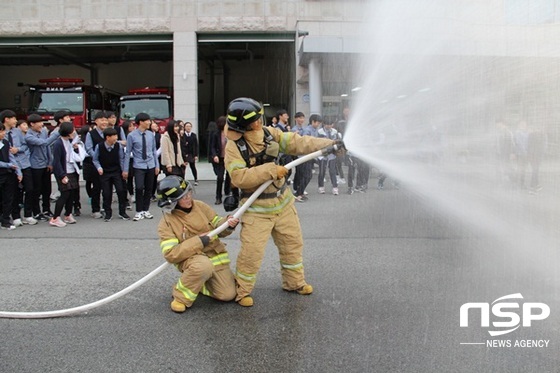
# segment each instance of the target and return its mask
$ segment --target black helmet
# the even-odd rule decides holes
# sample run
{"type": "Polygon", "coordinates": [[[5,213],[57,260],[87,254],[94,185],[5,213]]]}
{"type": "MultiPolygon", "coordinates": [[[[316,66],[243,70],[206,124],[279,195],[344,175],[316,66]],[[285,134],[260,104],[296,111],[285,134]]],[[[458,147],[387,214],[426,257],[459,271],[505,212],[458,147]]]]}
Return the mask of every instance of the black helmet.
{"type": "Polygon", "coordinates": [[[187,181],[180,177],[175,175],[170,175],[158,182],[157,187],[156,195],[158,202],[158,207],[164,207],[172,204],[172,203],[177,201],[187,194],[189,191],[193,191],[191,184],[187,181]]]}
{"type": "Polygon", "coordinates": [[[223,206],[226,212],[229,212],[234,210],[238,208],[239,204],[239,200],[236,196],[232,195],[228,195],[224,200],[223,202],[223,206]]]}
{"type": "Polygon", "coordinates": [[[248,130],[249,125],[263,116],[264,110],[260,103],[250,98],[241,97],[234,100],[229,103],[227,111],[227,122],[229,129],[237,132],[244,133],[248,130]]]}

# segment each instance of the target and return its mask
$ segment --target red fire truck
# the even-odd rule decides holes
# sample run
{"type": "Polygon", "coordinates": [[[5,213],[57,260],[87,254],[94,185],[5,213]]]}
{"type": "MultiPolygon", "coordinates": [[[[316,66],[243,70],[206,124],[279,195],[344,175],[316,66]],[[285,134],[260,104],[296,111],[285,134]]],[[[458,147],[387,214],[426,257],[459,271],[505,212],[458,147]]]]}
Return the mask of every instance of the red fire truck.
{"type": "Polygon", "coordinates": [[[116,92],[113,92],[98,85],[85,85],[83,79],[75,78],[50,78],[39,80],[39,84],[29,85],[30,101],[31,99],[29,112],[41,115],[44,119],[48,127],[54,124],[54,113],[61,110],[65,110],[69,112],[75,127],[80,128],[86,124],[93,124],[96,113],[103,110],[110,110],[114,111],[120,95],[116,92]]]}
{"type": "Polygon", "coordinates": [[[120,97],[118,108],[118,116],[120,124],[126,120],[134,120],[137,114],[143,112],[149,114],[153,121],[158,124],[161,133],[164,133],[168,123],[173,117],[173,104],[172,97],[168,88],[156,88],[146,87],[144,88],[132,89],[128,91],[128,95],[120,97]]]}

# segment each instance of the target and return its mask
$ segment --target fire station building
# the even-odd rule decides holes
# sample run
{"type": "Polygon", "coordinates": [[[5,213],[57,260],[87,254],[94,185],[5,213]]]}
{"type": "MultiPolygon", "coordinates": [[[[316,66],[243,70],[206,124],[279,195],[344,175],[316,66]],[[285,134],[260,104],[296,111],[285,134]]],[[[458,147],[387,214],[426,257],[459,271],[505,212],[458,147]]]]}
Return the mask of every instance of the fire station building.
{"type": "Polygon", "coordinates": [[[296,111],[339,115],[345,102],[345,95],[353,86],[353,66],[359,53],[360,30],[369,1],[361,0],[322,1],[316,0],[156,0],[147,2],[142,0],[109,1],[61,0],[46,2],[22,0],[17,2],[3,1],[0,26],[0,74],[2,85],[0,93],[0,109],[10,108],[22,113],[29,109],[27,87],[40,81],[57,78],[82,79],[86,84],[97,85],[124,95],[133,89],[148,87],[169,88],[173,99],[174,117],[193,122],[196,130],[202,133],[208,123],[223,114],[229,100],[241,96],[250,96],[265,103],[267,117],[271,117],[279,109],[287,109],[291,118],[296,111]]]}
{"type": "MultiPolygon", "coordinates": [[[[403,11],[404,22],[416,22],[414,14],[405,14],[407,9],[418,9],[418,1],[414,0],[174,0],[66,0],[42,1],[30,0],[3,1],[0,17],[0,109],[10,108],[22,114],[30,109],[28,87],[40,81],[58,78],[81,79],[87,84],[102,86],[116,94],[126,95],[132,90],[144,88],[168,89],[173,100],[173,117],[192,122],[203,140],[207,124],[223,114],[230,99],[246,95],[263,102],[269,119],[279,109],[286,109],[292,118],[297,111],[337,118],[364,82],[363,71],[364,54],[374,64],[380,61],[371,48],[370,38],[385,38],[391,45],[391,53],[404,55],[414,53],[410,40],[397,40],[393,31],[382,35],[384,28],[372,28],[371,5],[398,4],[403,11]]],[[[431,17],[418,23],[415,38],[422,39],[437,38],[447,44],[444,53],[451,57],[438,68],[446,72],[479,66],[472,76],[465,74],[456,82],[457,106],[465,104],[465,98],[482,97],[483,93],[491,91],[493,101],[476,109],[482,116],[472,117],[472,122],[492,122],[494,113],[484,113],[484,107],[500,106],[506,119],[517,120],[522,117],[547,112],[547,121],[556,123],[560,115],[560,105],[556,104],[560,50],[556,45],[560,15],[556,0],[517,1],[513,0],[461,1],[436,0],[424,2],[434,10],[431,17]],[[473,87],[472,77],[484,83],[473,87]]],[[[399,104],[398,98],[407,95],[404,91],[378,101],[399,104]]],[[[469,107],[465,107],[463,118],[473,114],[469,107]]],[[[397,105],[391,113],[400,112],[397,105]]]]}

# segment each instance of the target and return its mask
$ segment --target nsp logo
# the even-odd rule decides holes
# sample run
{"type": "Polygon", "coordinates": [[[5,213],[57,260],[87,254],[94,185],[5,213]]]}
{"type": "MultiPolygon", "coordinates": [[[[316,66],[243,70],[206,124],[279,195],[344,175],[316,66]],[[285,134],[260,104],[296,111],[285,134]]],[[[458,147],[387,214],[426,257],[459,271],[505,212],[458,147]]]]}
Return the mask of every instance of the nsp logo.
{"type": "Polygon", "coordinates": [[[532,321],[543,320],[547,318],[550,314],[550,310],[549,306],[543,303],[537,303],[527,302],[522,304],[521,309],[521,317],[519,314],[520,305],[516,302],[506,301],[513,299],[524,299],[520,293],[516,293],[500,297],[490,304],[488,303],[465,303],[460,308],[460,327],[469,327],[469,309],[480,309],[481,323],[481,327],[490,327],[490,308],[494,316],[501,319],[507,319],[507,321],[493,321],[491,325],[495,328],[510,328],[505,330],[491,330],[487,332],[492,336],[500,336],[514,331],[522,325],[524,327],[530,327],[532,321]]]}

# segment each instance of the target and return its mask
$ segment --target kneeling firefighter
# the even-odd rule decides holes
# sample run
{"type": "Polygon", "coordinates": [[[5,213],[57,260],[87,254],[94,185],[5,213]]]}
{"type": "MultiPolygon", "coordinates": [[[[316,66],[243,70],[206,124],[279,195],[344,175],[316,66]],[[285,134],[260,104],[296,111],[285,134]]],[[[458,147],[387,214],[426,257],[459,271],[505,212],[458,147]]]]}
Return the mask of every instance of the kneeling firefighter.
{"type": "Polygon", "coordinates": [[[193,200],[192,195],[194,190],[190,183],[177,176],[167,176],[158,183],[157,192],[158,206],[163,208],[164,213],[158,225],[158,234],[163,255],[167,261],[174,264],[182,274],[173,289],[171,307],[174,312],[183,312],[193,304],[199,293],[209,296],[222,301],[231,301],[236,297],[235,280],[229,265],[230,260],[224,244],[217,238],[227,236],[233,232],[240,220],[229,216],[224,218],[217,215],[213,209],[202,201],[193,200]],[[228,228],[217,236],[209,237],[208,233],[228,220],[228,228]]]}
{"type": "Polygon", "coordinates": [[[241,190],[241,203],[245,200],[262,184],[270,180],[274,180],[245,212],[242,218],[241,247],[237,260],[235,275],[237,283],[237,292],[236,301],[242,306],[253,306],[253,300],[250,295],[255,285],[258,271],[262,262],[267,241],[271,235],[279,251],[283,289],[303,295],[311,294],[314,288],[305,281],[302,255],[303,241],[299,220],[294,204],[294,197],[285,179],[288,169],[277,164],[278,154],[299,155],[307,154],[337,144],[333,140],[302,136],[293,132],[285,132],[271,127],[263,128],[263,106],[251,98],[238,98],[229,103],[227,114],[226,135],[228,139],[225,150],[225,166],[231,177],[232,183],[241,190]]]}

